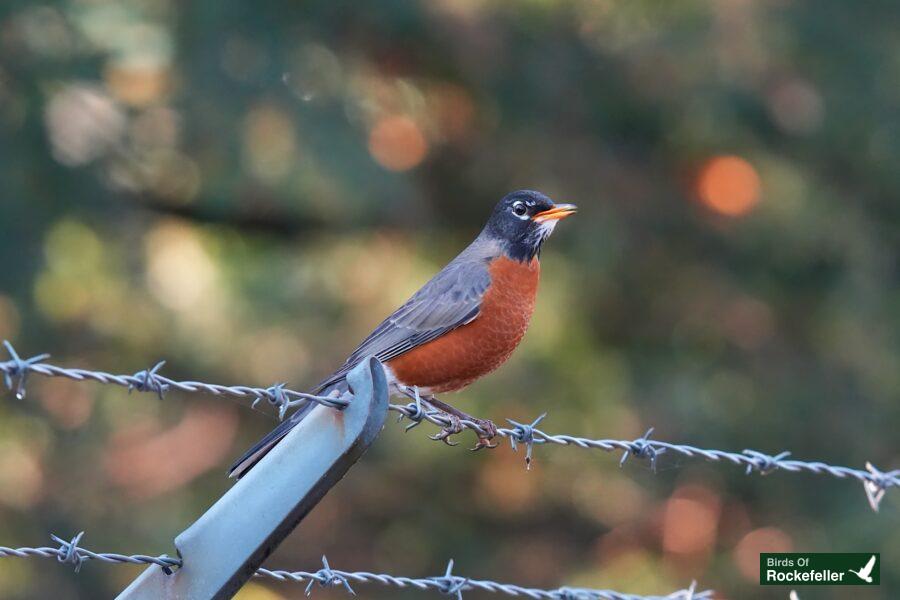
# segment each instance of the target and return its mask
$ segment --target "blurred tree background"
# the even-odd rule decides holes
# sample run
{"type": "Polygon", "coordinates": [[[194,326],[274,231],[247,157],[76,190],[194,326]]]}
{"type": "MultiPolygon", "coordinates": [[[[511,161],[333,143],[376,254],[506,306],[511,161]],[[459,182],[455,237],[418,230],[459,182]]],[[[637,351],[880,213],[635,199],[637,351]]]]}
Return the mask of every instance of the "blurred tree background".
{"type": "MultiPolygon", "coordinates": [[[[27,355],[50,351],[58,364],[133,373],[165,357],[167,376],[237,384],[309,386],[331,371],[378,321],[474,237],[495,201],[511,189],[534,188],[582,208],[547,244],[538,310],[525,343],[506,367],[456,398],[460,406],[483,417],[529,420],[547,410],[546,430],[600,437],[635,438],[652,425],[660,439],[739,451],[747,447],[858,467],[897,468],[900,415],[900,229],[900,13],[895,2],[787,1],[442,0],[427,2],[266,2],[143,0],[6,0],[0,10],[0,334],[27,355]]],[[[896,598],[900,577],[897,495],[888,494],[879,515],[870,512],[860,485],[806,475],[744,476],[739,469],[662,456],[658,475],[636,459],[619,469],[617,455],[540,446],[531,472],[508,447],[475,454],[428,441],[425,426],[407,433],[390,421],[375,447],[268,562],[273,568],[316,569],[324,552],[335,567],[420,576],[438,574],[451,556],[465,575],[538,586],[582,585],[653,594],[683,587],[694,578],[728,598],[785,598],[788,589],[757,586],[759,551],[882,551],[882,587],[853,590],[853,598],[896,598]]],[[[230,401],[171,393],[161,403],[151,395],[34,376],[25,402],[6,394],[0,405],[0,544],[37,545],[86,529],[86,548],[154,554],[173,551],[171,539],[231,485],[223,476],[229,462],[275,423],[270,413],[230,401]]],[[[0,597],[11,598],[110,598],[141,570],[90,563],[78,574],[44,560],[0,560],[0,597]]],[[[241,593],[244,600],[300,598],[302,586],[254,582],[241,593]]],[[[359,588],[361,598],[419,598],[427,594],[359,588]]],[[[841,588],[810,588],[801,598],[846,598],[841,588]]],[[[341,589],[314,592],[324,598],[344,597],[341,589]]]]}

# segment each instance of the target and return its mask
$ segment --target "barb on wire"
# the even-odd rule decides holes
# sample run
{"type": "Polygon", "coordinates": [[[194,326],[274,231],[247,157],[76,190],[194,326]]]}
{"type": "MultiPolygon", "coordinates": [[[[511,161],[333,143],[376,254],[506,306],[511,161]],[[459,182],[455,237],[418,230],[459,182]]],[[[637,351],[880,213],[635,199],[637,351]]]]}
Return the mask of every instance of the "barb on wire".
{"type": "Polygon", "coordinates": [[[506,419],[510,424],[514,426],[514,434],[509,436],[510,443],[513,451],[517,451],[517,444],[522,442],[526,447],[526,452],[525,461],[527,470],[530,470],[533,456],[533,446],[537,443],[544,443],[544,440],[535,440],[534,436],[535,428],[547,415],[546,411],[529,424],[525,424],[517,422],[511,419],[506,419]]]}
{"type": "Polygon", "coordinates": [[[413,402],[407,405],[408,413],[401,411],[397,420],[398,423],[402,421],[404,417],[408,417],[412,422],[404,428],[408,431],[420,425],[425,416],[425,413],[422,404],[422,400],[418,386],[413,386],[412,388],[413,402]]]}
{"type": "Polygon", "coordinates": [[[79,572],[84,561],[84,556],[80,555],[78,545],[85,532],[81,531],[73,537],[71,541],[66,541],[51,533],[51,539],[60,545],[57,558],[60,563],[69,563],[74,564],[74,569],[77,574],[79,572]]]}
{"type": "Polygon", "coordinates": [[[51,355],[43,354],[23,360],[8,341],[3,341],[11,360],[0,362],[0,370],[3,374],[6,387],[14,392],[19,399],[24,398],[26,378],[32,373],[50,377],[62,377],[78,381],[90,380],[103,384],[117,385],[141,392],[155,392],[161,399],[170,388],[186,392],[197,392],[251,399],[254,407],[260,400],[265,400],[277,408],[281,418],[292,408],[312,401],[332,408],[343,409],[349,404],[346,399],[314,395],[285,388],[284,384],[277,384],[267,388],[244,386],[230,386],[192,381],[178,381],[159,374],[160,369],[165,365],[165,361],[160,361],[150,369],[140,371],[132,375],[119,375],[98,371],[65,368],[43,362],[51,355]]]}
{"type": "Polygon", "coordinates": [[[43,361],[50,358],[50,354],[45,353],[23,360],[8,341],[4,340],[3,344],[10,356],[10,360],[4,363],[5,368],[2,369],[4,376],[4,382],[7,388],[14,391],[17,399],[22,400],[25,396],[25,385],[28,373],[43,361]]]}
{"type": "Polygon", "coordinates": [[[864,489],[869,503],[874,512],[878,512],[882,500],[888,488],[897,485],[896,481],[900,476],[900,469],[889,472],[881,472],[868,461],[866,464],[867,471],[871,474],[872,479],[864,482],[864,489]]]}
{"type": "Polygon", "coordinates": [[[640,459],[646,458],[649,459],[651,469],[655,474],[657,471],[657,458],[666,451],[666,448],[658,448],[650,443],[650,437],[653,433],[655,428],[650,427],[643,436],[632,441],[630,447],[625,450],[618,466],[623,467],[630,455],[640,459]]]}
{"type": "MultiPolygon", "coordinates": [[[[813,461],[792,460],[788,451],[773,455],[749,449],[739,453],[652,440],[653,427],[641,437],[633,440],[595,439],[562,434],[549,434],[536,427],[546,415],[542,415],[529,425],[510,420],[510,428],[497,428],[497,435],[509,439],[514,449],[518,443],[526,446],[526,467],[532,465],[534,445],[551,444],[622,453],[621,465],[630,457],[648,460],[654,472],[661,454],[670,453],[689,458],[700,458],[714,462],[730,463],[743,468],[749,474],[756,472],[765,475],[776,471],[803,472],[843,479],[852,479],[862,483],[869,505],[877,512],[887,490],[900,486],[900,469],[884,472],[867,462],[865,470],[813,461]]],[[[65,368],[43,362],[50,356],[45,354],[22,360],[9,342],[3,342],[11,359],[0,363],[6,386],[20,398],[24,397],[26,377],[32,373],[53,377],[63,377],[79,381],[90,380],[105,384],[113,384],[140,391],[152,391],[161,396],[171,389],[189,392],[201,392],[252,399],[253,406],[264,399],[276,407],[281,419],[293,407],[313,401],[338,410],[347,407],[349,399],[314,395],[287,389],[282,382],[266,388],[243,386],[228,386],[192,381],[177,381],[158,374],[164,363],[158,363],[153,368],[130,375],[116,375],[105,372],[65,368]]],[[[471,420],[452,417],[426,406],[417,389],[412,389],[414,401],[407,404],[391,404],[388,409],[409,420],[408,430],[426,421],[445,429],[469,429],[481,434],[486,433],[480,424],[471,420]]]]}
{"type": "MultiPolygon", "coordinates": [[[[703,600],[712,598],[712,591],[695,592],[696,585],[664,596],[641,596],[600,589],[564,587],[553,590],[530,588],[488,580],[476,580],[453,574],[454,561],[450,560],[444,575],[424,578],[415,578],[359,571],[351,572],[332,569],[329,564],[327,558],[322,556],[323,567],[316,571],[290,571],[261,568],[254,573],[256,577],[307,584],[305,592],[309,597],[315,584],[323,588],[342,587],[351,595],[356,595],[350,583],[377,584],[399,588],[410,588],[447,594],[461,600],[463,592],[472,590],[544,600],[703,600]]],[[[0,546],[0,558],[8,557],[29,558],[33,557],[56,558],[59,562],[74,564],[77,573],[86,560],[96,560],[109,563],[155,564],[163,568],[168,575],[183,564],[181,559],[166,556],[130,555],[111,553],[98,553],[78,546],[85,532],[80,532],[70,542],[54,535],[50,538],[60,547],[30,547],[12,548],[0,546]]]]}
{"type": "Polygon", "coordinates": [[[454,562],[451,558],[448,563],[444,576],[430,578],[439,585],[440,592],[449,596],[456,596],[457,600],[462,600],[462,591],[469,582],[470,579],[452,575],[454,562]]]}
{"type": "Polygon", "coordinates": [[[349,584],[347,577],[331,569],[326,556],[322,556],[323,567],[311,577],[305,591],[306,596],[310,597],[314,584],[318,584],[319,586],[325,588],[343,586],[350,595],[357,595],[349,584]]]}
{"type": "Polygon", "coordinates": [[[745,470],[745,474],[750,475],[754,470],[758,471],[761,475],[767,475],[777,470],[780,462],[790,456],[791,452],[785,451],[773,456],[768,455],[751,449],[746,449],[742,452],[749,457],[752,462],[748,462],[745,470]]]}
{"type": "Polygon", "coordinates": [[[163,360],[158,362],[155,366],[150,369],[141,371],[132,376],[137,380],[128,386],[129,393],[135,389],[141,392],[152,391],[156,392],[160,400],[164,400],[164,394],[169,390],[169,385],[162,381],[158,375],[158,371],[165,365],[166,361],[163,360]]]}

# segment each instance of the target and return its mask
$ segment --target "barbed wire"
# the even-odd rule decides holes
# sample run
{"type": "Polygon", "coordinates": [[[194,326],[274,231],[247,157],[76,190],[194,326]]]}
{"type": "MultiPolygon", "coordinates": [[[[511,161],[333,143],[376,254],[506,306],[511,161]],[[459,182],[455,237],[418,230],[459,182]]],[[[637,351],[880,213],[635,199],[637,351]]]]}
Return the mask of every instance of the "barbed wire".
{"type": "MultiPolygon", "coordinates": [[[[667,452],[690,458],[701,458],[714,462],[730,463],[743,468],[747,474],[757,473],[765,475],[778,471],[794,473],[803,472],[843,479],[852,479],[862,483],[870,507],[877,512],[888,488],[900,487],[900,469],[884,472],[867,462],[865,470],[814,461],[806,461],[790,458],[790,451],[772,455],[748,448],[740,453],[671,443],[652,439],[653,427],[640,437],[632,440],[595,439],[563,434],[551,434],[537,428],[546,413],[529,424],[508,420],[511,427],[498,427],[495,434],[508,439],[515,451],[519,445],[525,446],[526,467],[530,467],[535,445],[552,444],[613,452],[622,451],[621,466],[630,457],[649,460],[651,469],[655,471],[660,456],[667,452]]],[[[34,373],[50,377],[63,377],[79,381],[90,380],[103,384],[116,384],[136,391],[154,392],[161,398],[171,389],[252,399],[252,406],[263,400],[274,406],[280,419],[293,407],[313,401],[335,409],[345,408],[349,401],[345,398],[318,396],[289,389],[282,382],[266,388],[212,384],[194,381],[177,381],[158,374],[165,362],[159,362],[152,368],[129,375],[117,375],[99,371],[66,368],[46,363],[50,354],[42,354],[23,360],[8,341],[3,341],[11,359],[0,363],[6,386],[20,399],[25,398],[25,386],[28,375],[34,373]]],[[[479,422],[454,417],[432,408],[426,408],[427,400],[420,397],[417,390],[409,390],[413,400],[407,404],[390,404],[388,409],[413,422],[406,429],[412,428],[426,421],[454,434],[468,428],[484,436],[486,432],[479,422]]],[[[447,441],[447,435],[438,436],[447,441]]]]}
{"type": "Polygon", "coordinates": [[[46,353],[23,360],[7,340],[3,344],[10,356],[10,360],[0,363],[0,371],[4,376],[4,384],[20,399],[24,399],[26,381],[29,374],[34,373],[50,377],[61,377],[79,381],[91,380],[103,384],[112,384],[143,392],[148,391],[155,392],[161,400],[171,388],[186,392],[204,392],[210,394],[252,399],[252,407],[263,399],[277,408],[281,420],[290,408],[311,401],[333,408],[343,409],[349,403],[346,399],[320,396],[287,389],[284,383],[278,383],[266,388],[243,386],[230,386],[193,381],[177,381],[159,374],[160,369],[165,365],[165,361],[161,361],[151,368],[129,375],[118,375],[100,371],[59,367],[45,362],[51,355],[46,353]]]}
{"type": "MultiPolygon", "coordinates": [[[[258,568],[253,577],[307,584],[305,591],[308,597],[316,585],[323,588],[342,587],[351,595],[356,595],[350,584],[377,584],[400,588],[412,588],[424,591],[435,591],[462,600],[464,592],[476,590],[491,593],[525,597],[540,600],[703,600],[712,598],[712,591],[697,591],[695,582],[690,587],[662,596],[644,596],[600,589],[573,587],[563,587],[552,590],[533,588],[487,580],[470,579],[453,573],[454,560],[450,560],[444,575],[421,578],[416,578],[363,571],[354,572],[331,569],[327,558],[322,556],[323,567],[316,571],[292,571],[258,568]]],[[[78,573],[85,561],[94,560],[110,563],[159,565],[168,575],[183,564],[182,559],[165,556],[133,555],[94,552],[79,545],[84,535],[83,530],[68,541],[53,534],[51,538],[58,546],[12,548],[0,546],[0,557],[30,558],[35,557],[56,558],[60,563],[73,564],[78,573]]]]}
{"type": "Polygon", "coordinates": [[[308,596],[316,584],[322,587],[343,587],[350,593],[355,595],[350,583],[375,583],[398,588],[412,588],[424,591],[435,591],[462,600],[463,592],[475,590],[492,593],[543,600],[700,600],[713,598],[712,590],[696,591],[696,582],[689,587],[663,596],[647,596],[623,593],[611,590],[574,587],[563,587],[551,590],[527,587],[488,580],[471,579],[453,573],[454,561],[450,559],[444,575],[424,578],[414,578],[366,572],[349,572],[331,569],[326,557],[322,556],[323,568],[315,572],[301,571],[292,572],[260,568],[254,575],[258,577],[269,577],[284,581],[308,582],[306,592],[308,596]]]}
{"type": "MultiPolygon", "coordinates": [[[[608,452],[623,451],[620,467],[631,457],[649,460],[651,468],[655,473],[659,456],[668,452],[691,458],[699,457],[714,462],[724,462],[743,467],[748,475],[756,472],[767,475],[779,470],[793,473],[804,472],[820,475],[827,475],[840,479],[854,479],[862,483],[868,502],[876,513],[887,490],[894,487],[900,487],[900,469],[886,472],[879,471],[871,462],[866,462],[866,470],[833,465],[818,461],[805,461],[787,458],[792,454],[786,451],[773,455],[746,448],[742,453],[702,448],[650,439],[655,428],[651,428],[642,436],[633,440],[595,439],[562,434],[549,434],[537,428],[537,424],[546,417],[546,412],[531,423],[526,424],[507,419],[513,428],[497,428],[496,434],[509,439],[514,451],[520,443],[526,446],[526,467],[531,465],[534,446],[546,443],[590,449],[597,449],[608,452]]],[[[411,429],[424,421],[453,430],[470,429],[480,434],[486,433],[479,423],[465,419],[458,419],[436,410],[425,410],[421,399],[417,397],[414,402],[404,405],[391,404],[389,409],[400,414],[400,419],[407,418],[414,422],[406,428],[411,429]]]]}
{"type": "Polygon", "coordinates": [[[172,568],[181,566],[181,560],[163,555],[159,556],[137,555],[126,555],[115,553],[99,553],[80,547],[79,543],[84,535],[84,530],[68,541],[51,534],[51,539],[59,545],[55,547],[27,547],[13,548],[0,546],[0,557],[11,557],[26,558],[33,557],[56,558],[59,562],[73,564],[76,572],[79,572],[84,562],[90,560],[96,560],[109,563],[156,564],[170,572],[172,568]]]}

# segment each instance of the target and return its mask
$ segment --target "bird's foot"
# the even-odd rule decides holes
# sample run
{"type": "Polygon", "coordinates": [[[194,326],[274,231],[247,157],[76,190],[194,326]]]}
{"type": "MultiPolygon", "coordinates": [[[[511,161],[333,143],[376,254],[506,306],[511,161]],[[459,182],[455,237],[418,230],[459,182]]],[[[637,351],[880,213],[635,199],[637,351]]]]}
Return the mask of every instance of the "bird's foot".
{"type": "Polygon", "coordinates": [[[444,416],[448,419],[448,424],[437,434],[430,436],[430,439],[437,441],[441,441],[450,446],[458,445],[458,442],[452,441],[448,438],[453,435],[457,434],[463,431],[463,428],[460,422],[460,418],[453,414],[445,413],[444,416]]]}
{"type": "Polygon", "coordinates": [[[498,444],[490,442],[498,433],[496,425],[491,420],[471,418],[471,420],[479,427],[480,431],[476,430],[478,440],[476,444],[470,451],[478,451],[485,448],[490,449],[496,448],[498,444]]]}
{"type": "Polygon", "coordinates": [[[474,425],[474,430],[479,440],[471,450],[475,451],[485,448],[495,448],[498,444],[490,442],[498,433],[496,425],[490,420],[477,418],[439,400],[432,395],[426,398],[426,402],[444,414],[448,421],[448,425],[443,428],[438,434],[429,437],[435,440],[440,440],[450,445],[458,445],[448,440],[449,436],[460,433],[464,428],[461,421],[466,421],[474,425]]]}

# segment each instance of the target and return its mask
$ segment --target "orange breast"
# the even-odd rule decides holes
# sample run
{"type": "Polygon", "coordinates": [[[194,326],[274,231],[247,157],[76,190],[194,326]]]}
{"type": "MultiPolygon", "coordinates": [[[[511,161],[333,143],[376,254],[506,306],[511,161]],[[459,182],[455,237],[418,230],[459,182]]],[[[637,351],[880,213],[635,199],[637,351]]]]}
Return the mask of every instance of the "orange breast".
{"type": "Polygon", "coordinates": [[[459,390],[502,365],[516,348],[525,334],[533,312],[539,277],[539,263],[537,259],[524,263],[506,258],[497,258],[488,266],[493,282],[483,297],[479,316],[471,322],[387,362],[398,381],[406,385],[427,388],[436,393],[459,390]]]}

